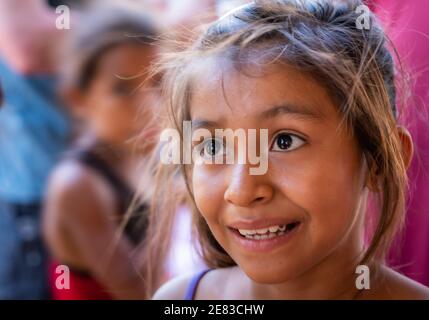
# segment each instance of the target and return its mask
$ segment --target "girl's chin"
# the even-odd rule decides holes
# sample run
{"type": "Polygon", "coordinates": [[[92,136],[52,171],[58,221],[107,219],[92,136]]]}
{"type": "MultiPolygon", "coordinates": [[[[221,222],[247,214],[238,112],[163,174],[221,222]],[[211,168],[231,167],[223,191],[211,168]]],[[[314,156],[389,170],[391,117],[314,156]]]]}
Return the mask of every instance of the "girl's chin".
{"type": "Polygon", "coordinates": [[[246,274],[248,273],[245,274],[254,282],[261,285],[278,285],[289,281],[294,277],[287,274],[285,276],[285,273],[281,274],[272,274],[268,275],[263,273],[252,273],[246,274]]]}
{"type": "Polygon", "coordinates": [[[264,284],[268,285],[279,284],[287,282],[298,277],[302,273],[302,268],[297,265],[291,265],[289,266],[285,265],[281,267],[267,267],[267,263],[269,266],[269,261],[266,261],[266,263],[260,263],[260,266],[256,267],[253,264],[252,267],[248,268],[243,264],[239,266],[246,276],[255,283],[263,285],[264,284]]]}

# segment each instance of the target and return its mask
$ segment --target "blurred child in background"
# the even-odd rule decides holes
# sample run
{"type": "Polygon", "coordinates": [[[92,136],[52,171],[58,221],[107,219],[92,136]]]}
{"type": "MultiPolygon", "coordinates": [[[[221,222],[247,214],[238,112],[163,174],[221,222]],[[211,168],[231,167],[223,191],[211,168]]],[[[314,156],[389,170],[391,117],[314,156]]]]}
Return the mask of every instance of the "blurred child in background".
{"type": "Polygon", "coordinates": [[[0,112],[0,299],[40,299],[48,297],[47,279],[45,261],[45,253],[40,232],[40,209],[45,196],[44,191],[49,173],[57,162],[60,154],[65,148],[69,140],[69,124],[67,115],[56,98],[56,75],[57,71],[54,54],[59,38],[67,35],[66,31],[61,31],[55,28],[55,12],[47,4],[47,0],[1,0],[0,5],[0,79],[4,95],[4,100],[0,112]]]}
{"type": "MultiPolygon", "coordinates": [[[[139,179],[139,165],[150,152],[158,131],[154,123],[154,110],[158,103],[158,93],[156,79],[147,77],[148,69],[155,60],[159,50],[156,39],[158,35],[157,27],[141,11],[141,7],[107,6],[103,1],[102,6],[90,9],[86,16],[82,16],[65,60],[63,87],[64,95],[74,114],[80,121],[80,137],[51,177],[44,218],[44,232],[54,260],[51,271],[51,284],[54,299],[145,299],[145,283],[140,277],[140,256],[139,243],[144,239],[146,206],[144,202],[131,212],[127,212],[139,179]],[[70,268],[70,288],[61,290],[56,284],[58,267],[61,263],[70,268]]],[[[147,193],[149,188],[143,187],[147,193]]]]}

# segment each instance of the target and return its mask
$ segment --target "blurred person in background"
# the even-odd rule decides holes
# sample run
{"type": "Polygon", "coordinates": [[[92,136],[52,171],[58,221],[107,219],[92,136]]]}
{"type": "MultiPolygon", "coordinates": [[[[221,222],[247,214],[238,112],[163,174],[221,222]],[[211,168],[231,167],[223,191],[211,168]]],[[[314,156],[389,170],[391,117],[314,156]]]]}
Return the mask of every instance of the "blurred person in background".
{"type": "MultiPolygon", "coordinates": [[[[62,82],[62,91],[73,114],[80,125],[80,133],[77,140],[54,172],[50,180],[43,225],[46,240],[52,253],[51,286],[54,299],[146,299],[144,280],[140,277],[141,249],[140,244],[144,237],[146,226],[146,206],[143,199],[129,210],[135,190],[140,182],[141,163],[151,152],[159,130],[154,123],[154,111],[159,105],[157,79],[147,75],[159,52],[157,41],[158,28],[142,11],[140,6],[106,4],[104,0],[99,6],[90,7],[81,15],[78,28],[74,29],[64,62],[64,74],[62,82]],[[57,269],[62,264],[70,269],[70,289],[56,287],[57,269]]],[[[146,185],[142,188],[149,194],[150,186],[146,185]]]]}
{"type": "Polygon", "coordinates": [[[55,28],[56,15],[45,0],[1,0],[0,5],[0,79],[4,92],[4,103],[0,111],[0,299],[42,299],[48,297],[45,254],[40,235],[40,210],[48,174],[67,143],[69,130],[67,116],[56,99],[55,90],[55,79],[56,69],[54,53],[58,38],[65,34],[55,28]]]}
{"type": "Polygon", "coordinates": [[[1,85],[1,81],[0,84],[0,109],[2,107],[3,103],[3,93],[1,85]]]}
{"type": "Polygon", "coordinates": [[[406,115],[407,125],[413,138],[415,155],[408,174],[409,178],[410,192],[407,207],[407,214],[403,236],[399,238],[391,253],[390,264],[409,277],[429,287],[429,199],[427,195],[429,191],[429,62],[429,20],[427,16],[429,5],[427,0],[400,1],[382,0],[366,0],[371,10],[378,15],[384,25],[386,32],[396,48],[405,69],[411,76],[412,88],[411,97],[406,115]]]}

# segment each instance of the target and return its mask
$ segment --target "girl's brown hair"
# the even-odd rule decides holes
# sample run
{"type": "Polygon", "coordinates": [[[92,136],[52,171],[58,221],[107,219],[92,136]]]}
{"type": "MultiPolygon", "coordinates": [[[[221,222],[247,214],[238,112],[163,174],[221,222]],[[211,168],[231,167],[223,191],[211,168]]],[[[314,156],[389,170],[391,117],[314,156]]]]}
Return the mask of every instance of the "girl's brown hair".
{"type": "MultiPolygon", "coordinates": [[[[260,52],[259,56],[268,57],[269,63],[284,63],[297,67],[322,83],[337,103],[338,111],[343,117],[342,127],[354,134],[369,168],[369,173],[378,203],[378,211],[372,236],[360,262],[368,263],[382,259],[402,221],[404,209],[406,182],[406,167],[401,155],[401,142],[396,128],[399,115],[395,87],[395,71],[392,56],[388,49],[389,41],[373,15],[368,16],[370,29],[357,28],[361,13],[355,9],[364,3],[359,1],[256,0],[212,24],[192,47],[167,57],[162,66],[165,73],[164,90],[168,108],[168,127],[175,127],[181,134],[183,121],[190,120],[189,109],[193,86],[192,70],[199,60],[218,55],[227,56],[241,71],[256,56],[248,52],[260,52]]],[[[191,165],[183,165],[176,167],[161,164],[157,172],[158,183],[153,201],[146,255],[149,270],[155,270],[162,265],[168,250],[175,205],[168,201],[179,194],[173,190],[171,180],[178,171],[182,172],[188,190],[189,202],[193,209],[193,218],[202,256],[209,267],[218,268],[233,266],[234,262],[213,237],[206,222],[195,206],[190,179],[191,165]]],[[[160,274],[147,273],[150,294],[160,285],[160,274]]]]}

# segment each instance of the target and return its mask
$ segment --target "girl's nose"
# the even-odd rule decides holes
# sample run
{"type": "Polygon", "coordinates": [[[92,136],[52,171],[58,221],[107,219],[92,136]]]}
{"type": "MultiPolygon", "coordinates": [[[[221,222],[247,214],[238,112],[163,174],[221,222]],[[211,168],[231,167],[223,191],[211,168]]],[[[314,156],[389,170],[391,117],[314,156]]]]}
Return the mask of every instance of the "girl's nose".
{"type": "Polygon", "coordinates": [[[234,165],[229,180],[227,188],[224,195],[224,200],[236,206],[245,207],[250,207],[266,203],[271,200],[274,194],[274,189],[270,184],[267,175],[251,175],[249,170],[251,166],[245,165],[234,165]]]}

